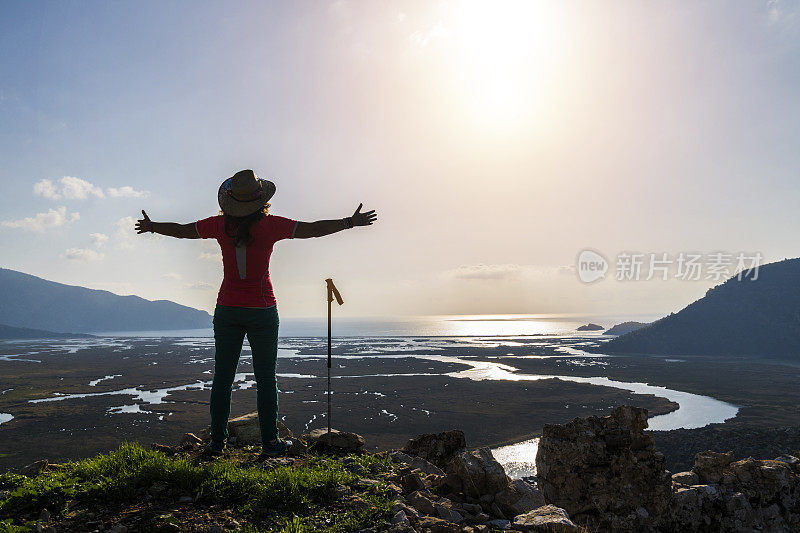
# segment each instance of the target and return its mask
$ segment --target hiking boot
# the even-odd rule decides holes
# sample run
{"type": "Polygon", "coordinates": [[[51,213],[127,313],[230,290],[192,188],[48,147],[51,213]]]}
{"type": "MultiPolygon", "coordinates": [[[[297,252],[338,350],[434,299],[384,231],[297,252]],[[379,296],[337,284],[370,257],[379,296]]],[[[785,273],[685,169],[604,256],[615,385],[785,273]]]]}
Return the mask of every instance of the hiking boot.
{"type": "Polygon", "coordinates": [[[278,439],[262,444],[262,450],[261,457],[274,457],[286,454],[293,441],[278,439]]]}
{"type": "Polygon", "coordinates": [[[217,441],[212,440],[209,443],[206,450],[208,454],[213,455],[220,455],[223,453],[226,444],[224,440],[222,441],[217,441]]]}

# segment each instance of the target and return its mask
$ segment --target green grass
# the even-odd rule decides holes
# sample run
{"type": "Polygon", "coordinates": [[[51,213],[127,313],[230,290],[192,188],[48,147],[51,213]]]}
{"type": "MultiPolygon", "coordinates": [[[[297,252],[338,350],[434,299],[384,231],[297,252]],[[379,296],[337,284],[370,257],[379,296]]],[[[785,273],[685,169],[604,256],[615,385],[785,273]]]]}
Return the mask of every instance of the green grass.
{"type": "Polygon", "coordinates": [[[391,468],[389,461],[372,455],[353,456],[353,462],[346,466],[333,458],[310,455],[302,465],[262,469],[258,465],[242,466],[224,458],[211,462],[202,462],[186,457],[169,457],[160,452],[147,450],[136,444],[125,444],[115,451],[77,462],[66,463],[57,469],[45,471],[33,478],[11,473],[0,474],[0,491],[6,491],[0,502],[0,533],[8,531],[26,531],[10,524],[7,519],[27,515],[35,517],[45,508],[57,518],[72,510],[91,507],[94,502],[105,505],[124,504],[142,500],[147,490],[157,482],[166,487],[163,494],[174,501],[183,495],[193,496],[198,505],[218,505],[235,510],[249,525],[270,524],[263,530],[293,533],[317,531],[345,531],[378,523],[388,515],[392,499],[389,491],[358,487],[357,482],[362,476],[352,471],[366,472],[365,476],[389,472],[391,468]],[[369,508],[357,511],[337,503],[332,489],[338,485],[347,485],[369,504],[369,508]]]}

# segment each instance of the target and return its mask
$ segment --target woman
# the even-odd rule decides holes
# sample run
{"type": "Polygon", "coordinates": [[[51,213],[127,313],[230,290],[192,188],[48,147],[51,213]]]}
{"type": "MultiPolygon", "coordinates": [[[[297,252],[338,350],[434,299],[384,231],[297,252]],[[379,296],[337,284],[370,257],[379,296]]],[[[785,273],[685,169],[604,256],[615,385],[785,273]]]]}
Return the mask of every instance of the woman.
{"type": "Polygon", "coordinates": [[[269,200],[275,193],[275,185],[270,181],[259,179],[252,170],[242,170],[223,182],[218,191],[218,201],[223,214],[186,224],[152,222],[143,209],[143,217],[134,225],[138,234],[149,232],[179,238],[212,238],[217,240],[222,252],[224,275],[218,295],[214,316],[215,365],[210,404],[211,422],[211,440],[207,449],[214,454],[221,454],[225,447],[232,386],[245,334],[251,346],[253,368],[257,384],[257,401],[263,453],[270,456],[284,454],[290,443],[279,438],[277,430],[278,396],[276,374],[277,345],[279,321],[275,298],[269,275],[269,261],[274,243],[282,239],[320,237],[358,226],[369,226],[378,218],[374,210],[362,213],[360,204],[352,216],[334,220],[324,220],[308,223],[268,214],[269,200]]]}

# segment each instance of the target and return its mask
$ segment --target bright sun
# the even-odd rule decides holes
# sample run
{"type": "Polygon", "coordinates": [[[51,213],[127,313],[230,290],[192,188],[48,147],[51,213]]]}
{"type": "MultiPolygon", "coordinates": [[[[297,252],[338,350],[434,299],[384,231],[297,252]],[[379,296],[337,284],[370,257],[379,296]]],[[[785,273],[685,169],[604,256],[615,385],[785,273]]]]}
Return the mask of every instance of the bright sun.
{"type": "Polygon", "coordinates": [[[556,45],[554,37],[555,20],[551,4],[534,0],[507,0],[487,1],[474,0],[455,4],[452,21],[453,38],[460,56],[463,92],[468,104],[483,121],[507,124],[525,120],[538,113],[554,62],[556,45]]]}

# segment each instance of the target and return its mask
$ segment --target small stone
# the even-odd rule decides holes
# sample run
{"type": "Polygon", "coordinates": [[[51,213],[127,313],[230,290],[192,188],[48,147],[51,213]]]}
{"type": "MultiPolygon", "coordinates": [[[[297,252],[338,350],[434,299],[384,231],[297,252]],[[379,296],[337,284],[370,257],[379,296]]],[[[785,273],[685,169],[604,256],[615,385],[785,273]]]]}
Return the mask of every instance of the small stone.
{"type": "Polygon", "coordinates": [[[434,514],[436,511],[433,502],[419,491],[414,491],[406,497],[406,500],[409,505],[417,510],[421,513],[426,514],[434,514]]]}
{"type": "Polygon", "coordinates": [[[412,472],[413,473],[406,474],[401,477],[401,484],[403,488],[408,492],[412,492],[420,490],[424,490],[426,487],[426,483],[418,473],[412,472]]]}
{"type": "Polygon", "coordinates": [[[47,467],[49,463],[46,459],[43,459],[32,463],[21,468],[20,471],[21,474],[30,477],[34,477],[47,467]]]}
{"type": "Polygon", "coordinates": [[[288,453],[291,455],[302,455],[306,453],[308,448],[305,442],[300,439],[293,439],[291,444],[288,449],[288,453]]]}
{"type": "Polygon", "coordinates": [[[151,446],[152,450],[160,452],[170,456],[175,454],[176,450],[173,447],[157,443],[153,443],[151,446]]]}
{"type": "Polygon", "coordinates": [[[486,522],[486,525],[494,529],[499,529],[504,530],[509,529],[511,522],[506,519],[494,519],[486,522]]]}
{"type": "Polygon", "coordinates": [[[198,436],[193,433],[186,433],[181,437],[179,444],[180,447],[189,449],[202,447],[203,441],[198,436]]]}
{"type": "Polygon", "coordinates": [[[193,502],[193,498],[190,496],[181,496],[178,501],[178,503],[182,504],[187,503],[191,503],[193,502]]]}
{"type": "Polygon", "coordinates": [[[441,518],[449,522],[460,523],[464,521],[464,517],[460,513],[448,506],[443,505],[436,503],[433,505],[437,515],[441,518]]]}
{"type": "Polygon", "coordinates": [[[363,511],[369,508],[371,506],[361,498],[357,496],[353,496],[347,503],[348,507],[356,511],[363,511]]]}
{"type": "Polygon", "coordinates": [[[410,526],[410,522],[404,511],[398,510],[392,518],[390,522],[394,525],[399,525],[410,526]]]}

